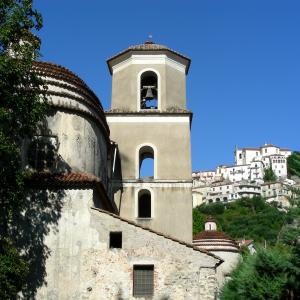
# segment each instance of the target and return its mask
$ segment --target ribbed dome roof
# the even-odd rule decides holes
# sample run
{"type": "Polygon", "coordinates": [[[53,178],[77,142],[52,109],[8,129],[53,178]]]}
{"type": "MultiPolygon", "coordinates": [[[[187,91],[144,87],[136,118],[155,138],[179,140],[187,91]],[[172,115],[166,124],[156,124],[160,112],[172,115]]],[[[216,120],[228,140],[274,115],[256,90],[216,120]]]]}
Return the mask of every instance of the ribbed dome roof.
{"type": "Polygon", "coordinates": [[[37,75],[41,77],[48,88],[46,92],[46,95],[51,97],[51,105],[57,108],[60,107],[66,109],[70,109],[75,110],[96,119],[103,128],[104,128],[108,139],[109,130],[101,103],[97,96],[95,94],[81,78],[65,67],[53,63],[38,61],[33,61],[33,70],[37,75]]]}
{"type": "Polygon", "coordinates": [[[239,252],[239,249],[238,245],[235,240],[234,240],[223,232],[222,231],[212,230],[205,230],[193,236],[193,244],[198,247],[209,251],[220,251],[239,252]]]}
{"type": "Polygon", "coordinates": [[[205,230],[193,236],[194,241],[195,240],[206,239],[224,239],[232,241],[235,241],[232,239],[227,235],[224,232],[215,230],[205,230]]]}

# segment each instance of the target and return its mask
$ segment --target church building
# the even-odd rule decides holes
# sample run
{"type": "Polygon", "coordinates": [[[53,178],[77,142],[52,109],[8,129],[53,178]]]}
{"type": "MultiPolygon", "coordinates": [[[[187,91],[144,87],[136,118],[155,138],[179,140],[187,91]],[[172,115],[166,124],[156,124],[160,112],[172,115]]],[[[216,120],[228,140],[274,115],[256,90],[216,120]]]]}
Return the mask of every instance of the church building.
{"type": "Polygon", "coordinates": [[[36,299],[93,299],[97,300],[118,299],[194,299],[211,300],[216,299],[218,290],[218,269],[224,261],[217,255],[192,243],[192,193],[190,133],[192,113],[186,109],[186,76],[191,62],[189,58],[167,47],[148,41],[141,45],[132,46],[109,59],[107,63],[112,79],[112,93],[111,110],[104,112],[99,99],[79,77],[67,69],[51,63],[34,62],[34,70],[44,80],[48,87],[47,96],[52,109],[47,119],[47,130],[42,132],[30,143],[24,143],[24,153],[30,153],[30,157],[24,156],[24,164],[33,171],[30,183],[33,190],[45,190],[48,194],[60,192],[53,213],[56,218],[49,226],[43,238],[50,252],[45,263],[44,282],[37,290],[36,299]],[[146,160],[152,161],[152,174],[144,177],[141,170],[146,160]]]}

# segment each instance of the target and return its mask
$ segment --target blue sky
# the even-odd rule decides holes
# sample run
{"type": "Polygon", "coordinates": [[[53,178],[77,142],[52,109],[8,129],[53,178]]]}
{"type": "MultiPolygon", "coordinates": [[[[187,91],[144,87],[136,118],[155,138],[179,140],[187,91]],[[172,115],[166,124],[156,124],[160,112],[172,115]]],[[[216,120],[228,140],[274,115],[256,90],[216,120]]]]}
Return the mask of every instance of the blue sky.
{"type": "Polygon", "coordinates": [[[100,99],[105,109],[110,108],[111,86],[111,78],[106,65],[108,58],[131,45],[143,43],[149,34],[153,34],[153,40],[157,43],[163,44],[190,57],[193,61],[187,79],[187,90],[188,108],[194,112],[192,128],[192,158],[193,170],[203,170],[215,168],[219,164],[233,163],[233,153],[235,146],[244,147],[260,146],[266,142],[295,150],[300,149],[300,24],[300,0],[284,0],[243,0],[171,0],[112,0],[108,1],[86,0],[44,0],[35,2],[35,7],[43,14],[44,26],[39,35],[42,39],[42,59],[60,64],[74,71],[93,89],[100,99]]]}

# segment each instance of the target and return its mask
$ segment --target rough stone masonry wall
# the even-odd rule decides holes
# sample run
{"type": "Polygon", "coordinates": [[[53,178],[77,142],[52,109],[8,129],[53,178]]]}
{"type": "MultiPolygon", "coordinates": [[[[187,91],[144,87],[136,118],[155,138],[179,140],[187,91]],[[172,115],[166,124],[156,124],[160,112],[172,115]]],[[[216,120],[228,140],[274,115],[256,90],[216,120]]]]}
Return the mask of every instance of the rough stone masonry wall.
{"type": "Polygon", "coordinates": [[[217,286],[214,266],[219,260],[205,253],[194,250],[162,236],[130,224],[104,212],[91,209],[93,205],[93,190],[67,190],[60,221],[57,228],[53,228],[46,240],[48,246],[51,250],[51,254],[47,261],[46,269],[47,275],[46,279],[47,283],[38,292],[37,299],[57,299],[61,300],[74,299],[89,299],[106,300],[113,299],[124,300],[135,299],[132,294],[133,264],[154,264],[154,295],[152,299],[162,300],[169,299],[190,299],[213,300],[217,286]],[[109,249],[109,231],[122,231],[123,239],[123,249],[109,249]]]}

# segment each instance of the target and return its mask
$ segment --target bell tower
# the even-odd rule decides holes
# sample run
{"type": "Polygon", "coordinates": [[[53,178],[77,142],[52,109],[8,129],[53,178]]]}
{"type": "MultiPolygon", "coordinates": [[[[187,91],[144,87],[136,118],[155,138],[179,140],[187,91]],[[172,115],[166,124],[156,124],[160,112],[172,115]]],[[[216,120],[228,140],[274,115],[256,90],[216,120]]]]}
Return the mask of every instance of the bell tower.
{"type": "Polygon", "coordinates": [[[118,146],[120,158],[120,171],[122,178],[113,182],[115,192],[114,197],[121,216],[171,236],[188,242],[192,242],[192,193],[190,131],[192,113],[186,109],[186,77],[190,64],[190,59],[165,46],[148,41],[143,44],[130,47],[111,58],[107,62],[112,78],[112,97],[111,108],[106,114],[111,134],[111,138],[118,146]],[[144,175],[144,165],[147,172],[147,176],[144,175]]]}

